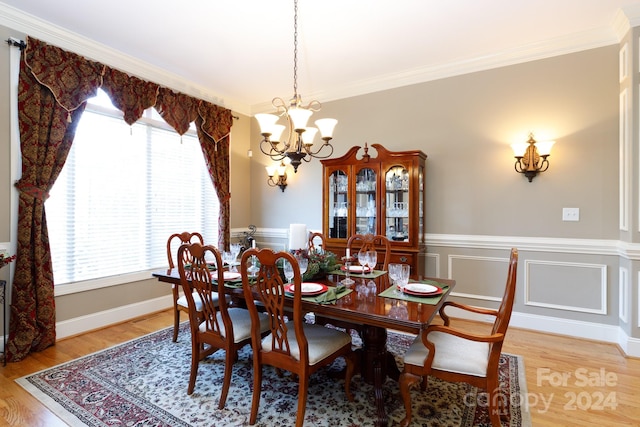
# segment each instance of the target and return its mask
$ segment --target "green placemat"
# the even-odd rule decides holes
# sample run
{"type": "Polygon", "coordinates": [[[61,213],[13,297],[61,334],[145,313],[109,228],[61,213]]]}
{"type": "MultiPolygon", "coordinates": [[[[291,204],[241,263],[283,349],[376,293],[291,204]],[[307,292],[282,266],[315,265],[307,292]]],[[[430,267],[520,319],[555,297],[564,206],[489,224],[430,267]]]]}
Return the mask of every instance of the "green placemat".
{"type": "MultiPolygon", "coordinates": [[[[242,280],[241,278],[233,280],[223,282],[225,286],[231,288],[241,288],[242,286],[242,280]]],[[[215,280],[214,283],[217,283],[215,280]]]]}
{"type": "MultiPolygon", "coordinates": [[[[335,304],[337,300],[347,295],[352,292],[352,289],[348,289],[343,286],[333,287],[328,285],[328,290],[322,294],[315,296],[302,297],[302,300],[309,302],[321,304],[335,304]]],[[[291,298],[293,295],[289,293],[284,293],[291,298]]]]}
{"type": "Polygon", "coordinates": [[[421,297],[409,295],[401,292],[396,292],[398,286],[393,285],[377,295],[381,297],[401,300],[426,304],[434,305],[438,303],[448,288],[448,286],[435,281],[427,280],[421,281],[412,281],[409,283],[422,283],[429,284],[443,288],[443,293],[439,295],[431,297],[421,297]]]}
{"type": "MultiPolygon", "coordinates": [[[[372,278],[370,279],[376,278],[385,274],[387,274],[387,271],[377,270],[373,270],[373,272],[364,274],[362,274],[350,272],[350,277],[365,278],[372,278]]],[[[340,269],[338,269],[327,273],[330,274],[346,276],[346,272],[340,269]]]]}

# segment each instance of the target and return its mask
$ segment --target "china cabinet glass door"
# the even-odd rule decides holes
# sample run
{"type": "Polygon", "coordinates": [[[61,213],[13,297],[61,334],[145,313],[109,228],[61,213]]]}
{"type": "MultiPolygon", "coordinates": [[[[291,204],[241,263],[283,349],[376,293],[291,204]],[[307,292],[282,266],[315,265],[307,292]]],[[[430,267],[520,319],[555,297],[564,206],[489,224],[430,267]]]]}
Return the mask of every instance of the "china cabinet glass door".
{"type": "Polygon", "coordinates": [[[346,173],[340,169],[332,172],[329,179],[328,206],[329,217],[328,220],[330,238],[347,238],[348,234],[347,225],[349,200],[348,199],[348,178],[346,173]]]}
{"type": "MultiPolygon", "coordinates": [[[[405,167],[397,165],[388,169],[385,176],[386,202],[385,233],[389,240],[400,242],[409,242],[409,229],[410,195],[409,188],[410,184],[408,171],[405,167]]],[[[421,216],[420,221],[423,221],[421,216]]]]}
{"type": "Polygon", "coordinates": [[[376,205],[377,195],[377,174],[373,169],[367,168],[363,168],[358,171],[356,176],[355,191],[356,210],[355,215],[355,231],[359,234],[377,234],[377,209],[376,205]]]}

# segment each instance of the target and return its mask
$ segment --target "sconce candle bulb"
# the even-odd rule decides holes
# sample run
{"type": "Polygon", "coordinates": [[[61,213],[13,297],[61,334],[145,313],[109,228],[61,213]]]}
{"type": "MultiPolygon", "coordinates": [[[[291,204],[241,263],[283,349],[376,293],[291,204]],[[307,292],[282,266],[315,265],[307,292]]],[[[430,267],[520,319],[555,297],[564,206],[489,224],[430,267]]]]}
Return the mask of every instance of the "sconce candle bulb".
{"type": "Polygon", "coordinates": [[[265,168],[269,177],[268,180],[268,185],[274,187],[279,186],[283,193],[288,184],[287,185],[286,179],[287,181],[286,167],[285,163],[281,161],[280,165],[274,166],[266,166],[265,168]],[[273,178],[276,177],[276,179],[273,178]]]}
{"type": "Polygon", "coordinates": [[[546,141],[536,142],[531,132],[528,141],[524,143],[511,144],[516,160],[514,165],[516,172],[524,174],[527,178],[530,183],[536,175],[547,170],[549,166],[548,158],[552,147],[555,141],[546,141]]]}

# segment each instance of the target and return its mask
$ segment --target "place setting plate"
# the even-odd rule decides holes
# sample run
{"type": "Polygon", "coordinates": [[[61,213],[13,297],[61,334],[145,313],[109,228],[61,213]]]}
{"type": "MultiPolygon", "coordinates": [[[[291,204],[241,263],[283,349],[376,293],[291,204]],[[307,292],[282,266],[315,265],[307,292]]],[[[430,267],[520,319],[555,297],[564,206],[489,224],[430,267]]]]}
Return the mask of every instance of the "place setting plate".
{"type": "MultiPolygon", "coordinates": [[[[321,294],[328,290],[328,286],[320,283],[306,282],[301,283],[301,295],[306,296],[313,296],[321,294]]],[[[295,291],[295,284],[288,284],[284,286],[285,292],[293,294],[295,291]]]]}
{"type": "Polygon", "coordinates": [[[442,294],[443,290],[440,287],[428,284],[418,283],[409,283],[403,288],[403,292],[409,295],[422,297],[431,296],[436,296],[442,294]]]}
{"type": "Polygon", "coordinates": [[[223,277],[225,281],[232,281],[241,279],[241,273],[237,272],[233,272],[225,271],[223,273],[223,277]]]}
{"type": "MultiPolygon", "coordinates": [[[[366,267],[358,265],[352,265],[350,266],[349,267],[349,272],[354,273],[367,273],[371,271],[370,267],[366,267]]],[[[345,271],[347,270],[346,266],[342,266],[340,270],[345,271]]]]}

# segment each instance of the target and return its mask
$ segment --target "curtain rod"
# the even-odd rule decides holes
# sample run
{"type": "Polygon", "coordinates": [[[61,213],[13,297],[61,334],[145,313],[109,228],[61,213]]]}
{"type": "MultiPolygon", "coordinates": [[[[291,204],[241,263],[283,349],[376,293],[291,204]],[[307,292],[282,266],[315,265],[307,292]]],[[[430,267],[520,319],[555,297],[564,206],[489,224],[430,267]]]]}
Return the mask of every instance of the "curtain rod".
{"type": "Polygon", "coordinates": [[[10,38],[6,40],[7,44],[14,47],[18,47],[21,49],[19,50],[24,50],[26,47],[26,42],[21,40],[20,40],[10,37],[10,38]]]}

